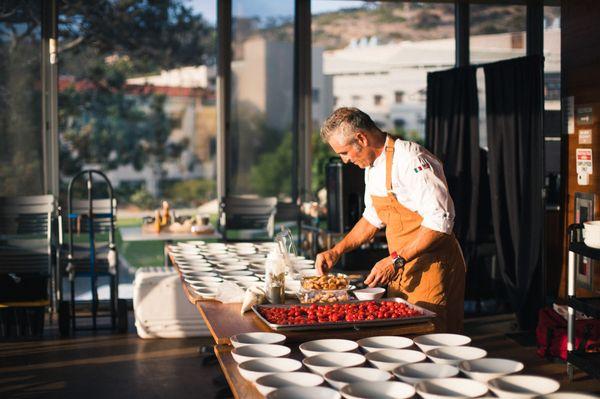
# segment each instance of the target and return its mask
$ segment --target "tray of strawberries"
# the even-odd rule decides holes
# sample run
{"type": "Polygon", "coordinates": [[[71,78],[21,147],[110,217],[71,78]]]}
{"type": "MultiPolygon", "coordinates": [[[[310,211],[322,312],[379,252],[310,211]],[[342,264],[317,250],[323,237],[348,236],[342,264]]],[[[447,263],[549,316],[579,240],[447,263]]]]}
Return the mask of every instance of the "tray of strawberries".
{"type": "Polygon", "coordinates": [[[435,313],[421,307],[412,304],[401,298],[384,298],[375,300],[350,301],[330,303],[294,304],[270,305],[255,305],[252,309],[261,320],[273,330],[286,331],[298,331],[324,329],[362,328],[376,326],[408,324],[426,321],[436,317],[435,313]]]}

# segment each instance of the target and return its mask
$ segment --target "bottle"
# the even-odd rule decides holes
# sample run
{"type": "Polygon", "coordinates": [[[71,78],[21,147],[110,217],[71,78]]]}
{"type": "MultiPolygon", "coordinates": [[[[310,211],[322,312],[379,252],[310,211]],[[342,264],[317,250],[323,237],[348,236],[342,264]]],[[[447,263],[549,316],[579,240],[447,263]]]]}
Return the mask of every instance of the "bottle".
{"type": "Polygon", "coordinates": [[[265,292],[268,301],[273,304],[280,304],[285,302],[285,263],[281,254],[277,248],[275,248],[268,254],[265,265],[265,292]]]}

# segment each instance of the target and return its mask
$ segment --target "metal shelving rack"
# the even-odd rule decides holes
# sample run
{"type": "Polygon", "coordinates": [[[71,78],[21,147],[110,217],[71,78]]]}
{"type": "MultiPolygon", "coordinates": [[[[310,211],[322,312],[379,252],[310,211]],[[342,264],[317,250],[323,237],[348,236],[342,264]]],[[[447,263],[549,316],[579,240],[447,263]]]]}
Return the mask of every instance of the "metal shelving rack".
{"type": "Polygon", "coordinates": [[[575,270],[578,263],[578,257],[581,256],[596,260],[600,260],[600,249],[588,247],[583,241],[583,224],[573,224],[568,228],[569,240],[568,267],[567,285],[568,303],[568,318],[567,371],[570,382],[573,378],[574,367],[579,368],[595,378],[600,378],[600,353],[586,353],[575,348],[575,318],[576,310],[594,318],[600,318],[600,297],[580,298],[576,297],[576,275],[575,270]]]}

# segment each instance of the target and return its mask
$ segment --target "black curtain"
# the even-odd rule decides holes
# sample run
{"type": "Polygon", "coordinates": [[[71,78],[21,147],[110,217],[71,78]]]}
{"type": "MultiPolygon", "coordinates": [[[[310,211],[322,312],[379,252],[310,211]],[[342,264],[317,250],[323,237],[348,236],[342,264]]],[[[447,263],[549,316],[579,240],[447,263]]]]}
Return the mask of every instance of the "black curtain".
{"type": "Polygon", "coordinates": [[[489,167],[492,213],[498,261],[510,301],[515,312],[521,329],[528,330],[535,326],[538,307],[543,301],[528,297],[538,291],[543,282],[538,277],[534,282],[534,275],[538,274],[542,264],[543,210],[542,194],[543,176],[543,132],[542,128],[543,114],[543,57],[532,56],[504,61],[485,65],[487,132],[489,151],[489,167]]]}
{"type": "Polygon", "coordinates": [[[475,245],[478,240],[478,209],[480,182],[480,151],[479,147],[478,102],[476,78],[476,67],[470,66],[428,73],[427,88],[426,131],[426,147],[442,161],[450,193],[453,199],[456,213],[454,231],[461,245],[468,265],[475,255],[475,245]]]}

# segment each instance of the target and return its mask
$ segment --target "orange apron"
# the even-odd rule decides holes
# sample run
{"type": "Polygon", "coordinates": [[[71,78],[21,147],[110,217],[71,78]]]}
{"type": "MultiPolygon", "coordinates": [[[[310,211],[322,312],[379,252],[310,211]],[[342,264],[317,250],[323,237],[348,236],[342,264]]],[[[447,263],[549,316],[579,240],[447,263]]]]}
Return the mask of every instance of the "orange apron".
{"type": "MultiPolygon", "coordinates": [[[[388,285],[386,294],[391,297],[401,297],[414,304],[435,312],[437,316],[434,321],[437,332],[461,332],[463,327],[465,275],[466,268],[460,247],[454,235],[444,235],[431,252],[427,252],[405,264],[403,271],[398,273],[388,285]]],[[[386,197],[372,196],[373,204],[378,216],[386,226],[386,237],[390,253],[395,250],[399,251],[416,239],[423,218],[416,212],[410,210],[399,203],[392,191],[392,163],[394,151],[394,140],[389,137],[386,141],[386,188],[388,193],[386,197]]]]}

